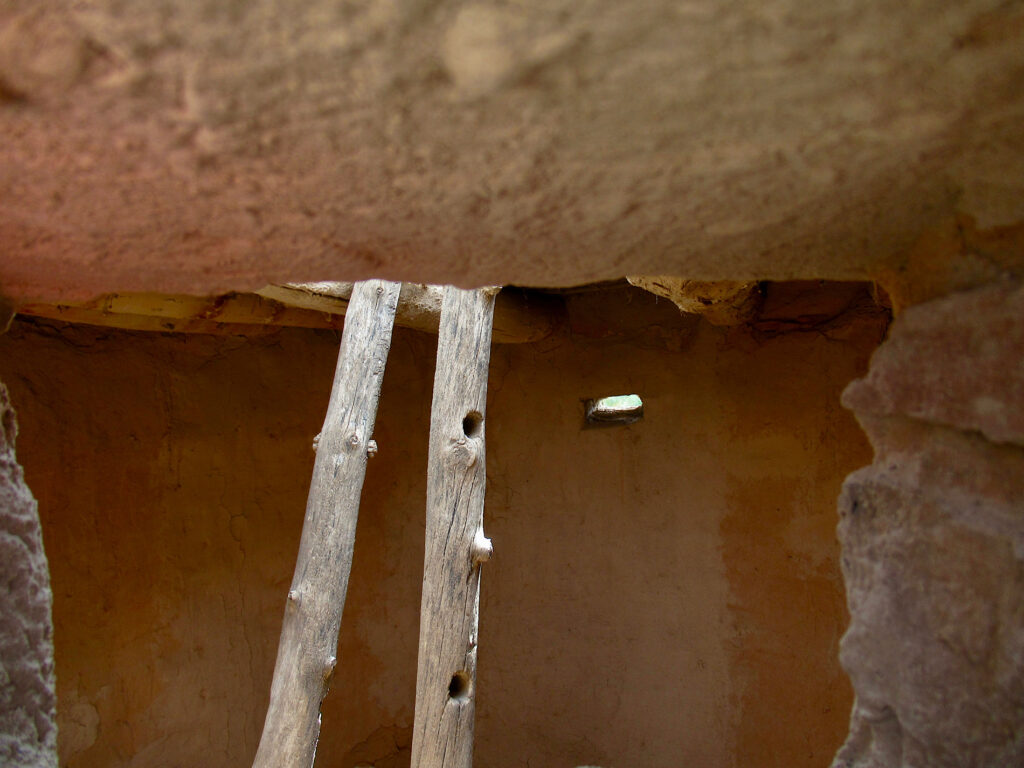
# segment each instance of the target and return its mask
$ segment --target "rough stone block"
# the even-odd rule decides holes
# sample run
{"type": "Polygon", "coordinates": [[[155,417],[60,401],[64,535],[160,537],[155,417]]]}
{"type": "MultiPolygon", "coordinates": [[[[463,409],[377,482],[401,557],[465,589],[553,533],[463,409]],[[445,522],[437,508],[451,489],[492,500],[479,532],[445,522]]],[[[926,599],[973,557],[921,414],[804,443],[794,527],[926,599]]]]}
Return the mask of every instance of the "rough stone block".
{"type": "Polygon", "coordinates": [[[873,355],[870,373],[863,379],[848,386],[842,404],[860,414],[903,414],[933,423],[982,432],[991,441],[1024,445],[1024,286],[1009,281],[954,295],[910,308],[895,321],[888,341],[873,355]]]}
{"type": "Polygon", "coordinates": [[[837,757],[835,768],[909,766],[972,768],[1024,765],[1024,562],[1024,516],[1021,503],[1024,451],[993,446],[979,437],[893,418],[883,431],[899,443],[886,446],[876,464],[849,476],[840,500],[842,559],[851,623],[841,645],[841,660],[857,692],[849,739],[837,757]]]}
{"type": "Polygon", "coordinates": [[[889,338],[874,355],[869,375],[847,388],[842,402],[854,410],[876,449],[874,463],[847,478],[839,504],[842,563],[851,621],[841,645],[841,661],[857,693],[848,739],[837,755],[833,768],[886,768],[902,766],[937,768],[1003,768],[1024,763],[1024,449],[1024,289],[1006,282],[910,308],[894,325],[889,338]]]}
{"type": "Polygon", "coordinates": [[[15,458],[16,421],[5,387],[0,383],[0,574],[4,587],[0,592],[0,764],[14,768],[33,768],[57,765],[56,744],[55,691],[49,574],[43,546],[36,503],[24,481],[22,470],[15,458]]]}

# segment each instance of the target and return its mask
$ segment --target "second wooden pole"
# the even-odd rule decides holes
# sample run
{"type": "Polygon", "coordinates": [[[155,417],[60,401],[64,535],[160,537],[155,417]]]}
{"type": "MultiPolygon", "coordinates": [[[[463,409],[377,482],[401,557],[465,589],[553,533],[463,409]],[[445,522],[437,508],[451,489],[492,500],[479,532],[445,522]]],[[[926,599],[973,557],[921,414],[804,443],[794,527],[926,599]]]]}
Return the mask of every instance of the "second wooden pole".
{"type": "Polygon", "coordinates": [[[491,546],[482,529],[486,477],[484,431],[488,370],[496,289],[466,290],[449,287],[444,292],[440,322],[429,441],[426,537],[418,659],[417,686],[411,768],[470,768],[472,762],[481,563],[490,558],[491,546]]]}

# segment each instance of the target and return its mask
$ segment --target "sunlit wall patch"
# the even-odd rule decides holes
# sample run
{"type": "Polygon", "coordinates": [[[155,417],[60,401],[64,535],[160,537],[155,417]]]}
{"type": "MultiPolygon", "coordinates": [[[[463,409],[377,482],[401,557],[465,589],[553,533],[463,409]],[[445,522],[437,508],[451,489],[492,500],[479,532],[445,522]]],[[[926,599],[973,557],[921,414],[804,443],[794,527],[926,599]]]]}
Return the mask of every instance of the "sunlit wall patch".
{"type": "Polygon", "coordinates": [[[643,418],[644,409],[642,400],[637,394],[627,394],[584,400],[585,418],[586,424],[592,426],[604,426],[625,425],[635,423],[643,418]]]}

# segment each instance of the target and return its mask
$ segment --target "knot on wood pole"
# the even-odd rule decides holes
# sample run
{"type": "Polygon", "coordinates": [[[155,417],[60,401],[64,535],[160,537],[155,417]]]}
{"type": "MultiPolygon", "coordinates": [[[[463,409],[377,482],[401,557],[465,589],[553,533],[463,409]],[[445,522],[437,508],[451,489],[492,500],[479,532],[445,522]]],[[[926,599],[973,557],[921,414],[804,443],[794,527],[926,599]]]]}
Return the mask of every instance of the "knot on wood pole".
{"type": "Polygon", "coordinates": [[[297,610],[301,603],[301,594],[297,589],[293,589],[288,592],[287,606],[292,610],[297,610]]]}
{"type": "Polygon", "coordinates": [[[489,561],[493,553],[493,546],[492,542],[489,538],[485,537],[482,530],[478,530],[471,549],[473,565],[477,565],[489,561]]]}
{"type": "Polygon", "coordinates": [[[331,656],[326,659],[322,672],[325,688],[328,686],[334,674],[337,663],[337,659],[335,656],[331,656]]]}
{"type": "Polygon", "coordinates": [[[317,452],[321,438],[322,433],[318,433],[314,438],[312,444],[312,448],[314,452],[317,452]]]}
{"type": "Polygon", "coordinates": [[[368,457],[372,458],[376,456],[378,452],[378,445],[376,441],[372,439],[368,441],[366,451],[368,457]]]}
{"type": "Polygon", "coordinates": [[[467,468],[472,467],[477,461],[479,450],[475,440],[464,437],[460,437],[453,440],[445,453],[445,460],[449,465],[454,467],[461,466],[467,468]]]}

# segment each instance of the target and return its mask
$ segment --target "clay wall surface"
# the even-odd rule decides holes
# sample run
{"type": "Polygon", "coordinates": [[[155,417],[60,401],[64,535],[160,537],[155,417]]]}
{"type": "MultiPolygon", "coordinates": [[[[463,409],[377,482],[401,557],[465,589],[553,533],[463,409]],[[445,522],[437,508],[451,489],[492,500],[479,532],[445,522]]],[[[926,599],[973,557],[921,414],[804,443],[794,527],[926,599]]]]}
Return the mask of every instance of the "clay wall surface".
{"type": "MultiPolygon", "coordinates": [[[[492,357],[487,434],[488,488],[485,528],[496,549],[483,574],[475,763],[482,768],[593,766],[825,766],[845,738],[852,697],[836,656],[847,619],[835,537],[835,504],[844,476],[872,460],[867,440],[838,399],[844,386],[862,373],[885,328],[878,314],[806,329],[797,324],[724,329],[682,318],[671,304],[632,290],[610,300],[572,299],[569,328],[536,345],[496,346],[492,357]],[[627,428],[582,429],[582,398],[632,392],[645,398],[646,419],[627,428]]],[[[19,457],[38,502],[52,575],[61,762],[62,766],[246,766],[255,752],[267,699],[285,595],[292,573],[313,458],[310,444],[323,419],[338,343],[334,332],[285,330],[254,338],[146,334],[18,321],[0,341],[0,372],[20,417],[19,457]]],[[[317,766],[407,765],[413,710],[429,409],[436,337],[397,329],[392,347],[375,435],[381,450],[368,469],[334,687],[325,702],[317,766]]]]}

